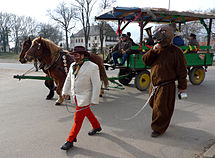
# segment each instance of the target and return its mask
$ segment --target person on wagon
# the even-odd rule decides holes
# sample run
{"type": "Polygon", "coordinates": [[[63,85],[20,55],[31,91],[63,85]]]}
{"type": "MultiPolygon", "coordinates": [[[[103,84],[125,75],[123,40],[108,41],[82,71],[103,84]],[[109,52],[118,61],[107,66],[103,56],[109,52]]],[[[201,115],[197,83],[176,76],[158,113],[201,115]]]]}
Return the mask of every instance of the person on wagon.
{"type": "MultiPolygon", "coordinates": [[[[104,59],[104,63],[110,64],[114,64],[113,63],[112,57],[114,52],[113,51],[115,46],[113,47],[112,47],[107,56],[105,60],[104,59]]],[[[121,37],[119,37],[118,42],[119,43],[121,43],[121,37]]]]}
{"type": "Polygon", "coordinates": [[[127,36],[128,40],[130,40],[132,44],[132,46],[137,46],[139,45],[135,43],[131,37],[131,33],[129,32],[127,32],[127,36]]]}
{"type": "Polygon", "coordinates": [[[65,143],[61,148],[63,150],[67,150],[73,147],[73,142],[77,142],[77,136],[81,128],[83,121],[85,117],[86,116],[90,122],[93,128],[92,130],[88,132],[88,135],[93,135],[102,130],[101,126],[97,119],[91,110],[89,106],[94,105],[99,103],[99,97],[101,85],[99,70],[98,66],[94,63],[88,60],[89,53],[86,51],[85,47],[80,46],[76,46],[71,54],[72,54],[75,62],[71,64],[67,77],[64,84],[62,93],[64,98],[66,98],[68,94],[69,95],[71,96],[71,103],[76,105],[76,109],[74,117],[74,122],[73,126],[65,143]]]}
{"type": "Polygon", "coordinates": [[[173,44],[176,44],[174,45],[181,47],[179,46],[184,46],[184,41],[181,36],[181,32],[178,32],[178,31],[174,33],[173,44]]]}
{"type": "MultiPolygon", "coordinates": [[[[188,45],[193,46],[199,47],[199,43],[196,38],[196,34],[192,33],[191,32],[189,41],[188,45]]],[[[197,53],[197,51],[195,50],[189,50],[189,53],[197,53]]]]}
{"type": "Polygon", "coordinates": [[[143,55],[142,60],[147,66],[151,66],[151,83],[149,93],[151,94],[154,89],[154,93],[149,102],[149,103],[153,110],[152,115],[152,121],[151,125],[152,131],[151,136],[154,137],[160,136],[162,134],[166,131],[170,123],[172,115],[174,110],[175,100],[175,95],[176,91],[175,80],[179,81],[177,87],[180,92],[185,92],[187,86],[187,82],[186,78],[187,76],[186,61],[182,50],[173,44],[172,45],[172,40],[174,36],[174,32],[171,26],[166,25],[162,25],[155,30],[153,37],[155,41],[156,45],[145,54],[143,55]],[[155,85],[157,87],[155,90],[155,85]]]}
{"type": "Polygon", "coordinates": [[[121,41],[116,45],[115,46],[113,49],[113,55],[114,65],[115,65],[119,66],[124,64],[131,50],[131,48],[132,44],[130,40],[129,41],[126,34],[122,34],[121,37],[121,41]],[[122,58],[120,65],[117,60],[118,58],[122,58]]]}

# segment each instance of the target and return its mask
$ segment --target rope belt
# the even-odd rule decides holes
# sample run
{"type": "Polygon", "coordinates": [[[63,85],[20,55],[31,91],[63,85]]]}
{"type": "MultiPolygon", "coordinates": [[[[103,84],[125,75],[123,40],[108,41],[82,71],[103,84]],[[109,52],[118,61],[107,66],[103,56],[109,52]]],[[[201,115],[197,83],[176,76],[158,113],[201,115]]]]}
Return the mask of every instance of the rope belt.
{"type": "Polygon", "coordinates": [[[92,107],[92,105],[90,104],[86,107],[78,110],[72,111],[70,111],[68,107],[68,102],[67,104],[66,100],[63,100],[65,101],[66,108],[68,112],[74,114],[75,113],[86,109],[92,107]]]}
{"type": "Polygon", "coordinates": [[[146,107],[149,102],[149,101],[154,94],[154,93],[158,86],[153,86],[152,92],[151,93],[145,104],[143,105],[141,109],[132,116],[128,118],[120,119],[121,120],[130,120],[134,118],[138,115],[139,115],[142,110],[146,107]]]}
{"type": "Polygon", "coordinates": [[[121,120],[130,120],[134,118],[139,115],[142,110],[146,107],[149,102],[149,101],[154,94],[156,90],[159,86],[163,86],[171,83],[174,81],[167,81],[169,82],[165,82],[160,84],[156,86],[154,86],[152,85],[153,88],[151,93],[145,104],[143,105],[141,109],[132,116],[128,118],[120,119],[121,120]]]}

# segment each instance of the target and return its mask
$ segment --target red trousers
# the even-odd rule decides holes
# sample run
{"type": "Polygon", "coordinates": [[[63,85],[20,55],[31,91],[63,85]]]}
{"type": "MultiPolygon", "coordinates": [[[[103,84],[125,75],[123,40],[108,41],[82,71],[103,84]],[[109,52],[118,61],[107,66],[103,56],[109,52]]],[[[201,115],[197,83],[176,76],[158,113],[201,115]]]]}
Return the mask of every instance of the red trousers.
{"type": "Polygon", "coordinates": [[[81,107],[78,107],[77,104],[76,97],[75,99],[76,107],[76,111],[74,117],[74,123],[72,128],[67,139],[67,141],[68,141],[72,142],[77,136],[81,128],[83,121],[85,117],[86,116],[90,122],[93,128],[93,129],[97,129],[101,126],[100,125],[98,121],[93,113],[90,108],[88,104],[88,106],[81,107]],[[80,111],[77,111],[81,109],[84,109],[80,111]]]}

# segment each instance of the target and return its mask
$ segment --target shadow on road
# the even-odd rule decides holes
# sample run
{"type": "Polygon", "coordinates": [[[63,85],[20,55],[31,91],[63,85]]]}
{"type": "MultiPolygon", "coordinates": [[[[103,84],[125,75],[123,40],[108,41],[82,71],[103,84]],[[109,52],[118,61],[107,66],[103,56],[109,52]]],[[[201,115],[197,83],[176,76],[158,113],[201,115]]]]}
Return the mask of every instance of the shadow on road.
{"type": "MultiPolygon", "coordinates": [[[[157,158],[151,155],[146,153],[130,144],[122,140],[117,137],[114,136],[107,133],[100,133],[99,136],[104,138],[107,139],[113,143],[118,145],[135,157],[138,158],[157,158]]],[[[94,158],[96,157],[107,158],[119,158],[111,155],[108,155],[103,153],[90,150],[82,148],[78,148],[76,147],[71,150],[67,152],[67,155],[72,158],[73,157],[75,157],[78,153],[78,155],[82,155],[94,158]]]]}

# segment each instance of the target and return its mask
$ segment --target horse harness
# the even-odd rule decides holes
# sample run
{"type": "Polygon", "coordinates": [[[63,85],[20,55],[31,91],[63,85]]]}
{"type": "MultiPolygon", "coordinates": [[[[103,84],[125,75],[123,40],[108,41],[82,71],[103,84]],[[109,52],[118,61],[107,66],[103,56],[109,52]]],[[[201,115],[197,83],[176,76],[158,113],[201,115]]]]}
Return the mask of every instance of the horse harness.
{"type": "Polygon", "coordinates": [[[58,56],[54,62],[50,65],[46,65],[45,63],[41,62],[39,67],[41,67],[39,68],[46,72],[55,68],[56,68],[62,71],[65,75],[66,77],[68,73],[68,67],[70,64],[69,65],[67,64],[72,62],[72,61],[71,57],[66,54],[61,48],[58,56]],[[61,60],[62,58],[63,66],[61,66],[61,65],[61,60]]]}

